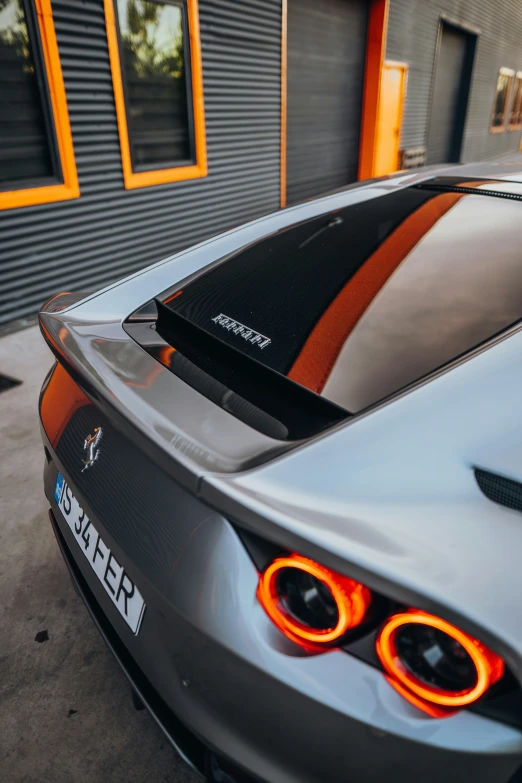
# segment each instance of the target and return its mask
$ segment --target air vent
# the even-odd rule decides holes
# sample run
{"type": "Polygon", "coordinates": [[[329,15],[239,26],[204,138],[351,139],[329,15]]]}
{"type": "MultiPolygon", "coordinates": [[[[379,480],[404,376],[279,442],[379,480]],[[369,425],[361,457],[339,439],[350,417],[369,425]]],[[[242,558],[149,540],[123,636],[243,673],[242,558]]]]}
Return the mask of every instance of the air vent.
{"type": "Polygon", "coordinates": [[[490,472],[479,469],[475,469],[475,476],[478,484],[482,492],[491,500],[499,504],[518,511],[522,511],[522,483],[518,482],[490,472]]]}

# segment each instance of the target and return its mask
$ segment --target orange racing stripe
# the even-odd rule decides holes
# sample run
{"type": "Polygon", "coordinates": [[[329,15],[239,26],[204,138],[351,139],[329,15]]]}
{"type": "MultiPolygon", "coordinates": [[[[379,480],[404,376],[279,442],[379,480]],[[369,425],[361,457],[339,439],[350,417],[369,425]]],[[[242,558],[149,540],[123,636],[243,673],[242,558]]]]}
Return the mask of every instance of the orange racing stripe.
{"type": "Polygon", "coordinates": [[[290,379],[317,393],[321,392],[345,342],[366,310],[399,265],[426,234],[464,195],[460,193],[443,193],[426,202],[410,215],[390,234],[337,294],[315,325],[303,346],[288,375],[290,379]]]}

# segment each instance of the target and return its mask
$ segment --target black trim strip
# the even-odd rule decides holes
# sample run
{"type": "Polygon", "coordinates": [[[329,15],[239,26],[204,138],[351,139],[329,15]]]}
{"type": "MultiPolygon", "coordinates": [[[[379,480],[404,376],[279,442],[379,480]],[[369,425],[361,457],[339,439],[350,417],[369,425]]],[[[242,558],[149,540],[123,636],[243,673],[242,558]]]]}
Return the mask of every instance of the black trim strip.
{"type": "MultiPolygon", "coordinates": [[[[287,433],[287,440],[300,440],[314,435],[350,416],[349,412],[309,390],[219,339],[164,305],[160,300],[155,299],[158,312],[156,333],[198,368],[258,409],[282,424],[287,433]]],[[[175,373],[175,366],[168,367],[175,373]]]]}
{"type": "Polygon", "coordinates": [[[420,183],[411,187],[421,190],[444,192],[450,192],[475,195],[479,195],[500,198],[518,201],[522,201],[522,194],[504,193],[490,190],[459,186],[424,183],[420,183]]]}

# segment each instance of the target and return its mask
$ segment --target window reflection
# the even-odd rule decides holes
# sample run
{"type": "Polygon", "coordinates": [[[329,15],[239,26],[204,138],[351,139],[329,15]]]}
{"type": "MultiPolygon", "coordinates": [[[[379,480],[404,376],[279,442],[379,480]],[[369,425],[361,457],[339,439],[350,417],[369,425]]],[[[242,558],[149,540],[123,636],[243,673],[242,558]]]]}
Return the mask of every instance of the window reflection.
{"type": "Polygon", "coordinates": [[[522,284],[520,276],[519,238],[511,226],[519,220],[520,204],[483,196],[462,196],[437,222],[426,221],[426,233],[397,268],[384,286],[375,292],[374,298],[348,335],[321,393],[354,413],[422,377],[519,320],[522,313],[522,284]],[[470,231],[474,237],[473,246],[469,242],[470,231]],[[451,253],[445,252],[450,238],[451,253]],[[501,248],[498,240],[499,234],[503,237],[501,248]]]}
{"type": "Polygon", "coordinates": [[[185,8],[181,5],[144,0],[118,0],[118,13],[122,50],[122,65],[124,73],[124,89],[127,106],[127,119],[133,166],[136,170],[166,168],[181,163],[192,163],[192,147],[189,123],[189,111],[185,57],[188,53],[185,41],[185,8]]]}
{"type": "Polygon", "coordinates": [[[435,178],[407,188],[389,191],[383,186],[380,195],[297,224],[248,246],[222,263],[215,264],[183,288],[182,295],[166,299],[167,321],[169,310],[246,356],[354,414],[437,370],[522,318],[522,277],[520,273],[520,236],[513,228],[520,220],[520,202],[485,194],[483,187],[504,196],[521,190],[519,184],[447,176],[435,178]],[[263,350],[242,337],[238,324],[270,338],[270,344],[263,350]]]}
{"type": "Polygon", "coordinates": [[[39,88],[35,70],[35,64],[24,6],[21,0],[1,0],[0,5],[0,69],[2,84],[0,95],[0,183],[17,183],[21,180],[32,180],[55,175],[52,153],[46,125],[45,108],[39,88]]]}
{"type": "Polygon", "coordinates": [[[522,72],[517,72],[514,84],[513,95],[509,124],[510,129],[514,129],[522,127],[522,72]]]}
{"type": "Polygon", "coordinates": [[[501,68],[498,75],[497,82],[491,126],[491,130],[502,130],[504,126],[505,121],[507,101],[513,77],[513,71],[505,68],[501,68]]]}

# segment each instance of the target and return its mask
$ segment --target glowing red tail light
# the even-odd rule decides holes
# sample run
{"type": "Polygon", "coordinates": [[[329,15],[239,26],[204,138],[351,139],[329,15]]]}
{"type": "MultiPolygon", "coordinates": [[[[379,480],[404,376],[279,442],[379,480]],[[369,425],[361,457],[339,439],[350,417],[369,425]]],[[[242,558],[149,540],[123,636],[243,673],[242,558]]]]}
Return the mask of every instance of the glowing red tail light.
{"type": "Polygon", "coordinates": [[[349,630],[361,624],[371,601],[370,591],[360,583],[328,569],[314,561],[296,554],[275,559],[261,575],[257,593],[260,602],[275,625],[289,638],[301,644],[331,644],[339,639],[349,630]]]}
{"type": "Polygon", "coordinates": [[[410,609],[388,619],[377,638],[376,651],[392,685],[406,698],[418,707],[423,708],[423,703],[452,710],[464,707],[477,701],[504,673],[504,661],[479,641],[443,619],[419,610],[410,609]]]}

